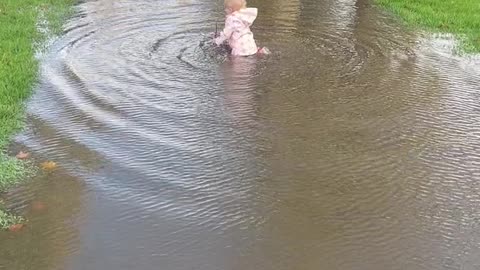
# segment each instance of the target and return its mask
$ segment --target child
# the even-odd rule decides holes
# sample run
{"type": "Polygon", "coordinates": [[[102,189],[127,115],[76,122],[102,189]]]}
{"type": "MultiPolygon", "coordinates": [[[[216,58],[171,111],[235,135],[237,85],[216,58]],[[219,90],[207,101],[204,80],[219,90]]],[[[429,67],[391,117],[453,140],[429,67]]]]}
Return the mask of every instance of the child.
{"type": "Polygon", "coordinates": [[[268,49],[264,48],[258,48],[256,44],[250,28],[257,16],[258,12],[257,8],[247,8],[246,0],[225,0],[225,14],[226,12],[225,28],[215,40],[215,43],[219,46],[223,44],[226,41],[232,50],[232,55],[237,56],[250,56],[258,53],[265,54],[269,54],[268,49]]]}

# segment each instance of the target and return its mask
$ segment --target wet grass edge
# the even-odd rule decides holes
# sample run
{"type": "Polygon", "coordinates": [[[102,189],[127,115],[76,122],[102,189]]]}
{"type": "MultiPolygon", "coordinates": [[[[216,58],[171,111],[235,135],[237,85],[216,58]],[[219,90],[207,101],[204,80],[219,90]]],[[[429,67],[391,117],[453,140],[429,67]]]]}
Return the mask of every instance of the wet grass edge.
{"type": "MultiPolygon", "coordinates": [[[[21,131],[25,124],[25,102],[31,95],[37,79],[38,67],[38,61],[35,57],[45,40],[61,33],[63,22],[71,13],[75,0],[2,0],[0,4],[0,53],[0,193],[4,193],[9,189],[30,177],[35,170],[32,162],[22,161],[8,155],[6,148],[15,134],[21,131]]],[[[22,217],[9,213],[0,201],[0,229],[6,229],[13,225],[25,221],[22,217]]]]}
{"type": "Polygon", "coordinates": [[[419,29],[432,33],[445,34],[453,34],[459,42],[459,51],[456,53],[468,53],[466,54],[480,53],[480,1],[474,0],[445,1],[437,0],[426,0],[422,1],[404,0],[374,0],[374,3],[400,18],[406,25],[412,28],[419,29]]]}

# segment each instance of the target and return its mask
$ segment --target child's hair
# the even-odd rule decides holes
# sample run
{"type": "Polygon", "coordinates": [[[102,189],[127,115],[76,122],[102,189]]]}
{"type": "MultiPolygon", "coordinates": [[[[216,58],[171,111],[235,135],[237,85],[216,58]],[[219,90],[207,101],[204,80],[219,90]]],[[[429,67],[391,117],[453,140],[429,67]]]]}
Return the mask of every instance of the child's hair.
{"type": "Polygon", "coordinates": [[[233,10],[231,11],[237,11],[241,9],[246,8],[247,4],[246,0],[224,0],[224,4],[225,6],[233,10]]]}

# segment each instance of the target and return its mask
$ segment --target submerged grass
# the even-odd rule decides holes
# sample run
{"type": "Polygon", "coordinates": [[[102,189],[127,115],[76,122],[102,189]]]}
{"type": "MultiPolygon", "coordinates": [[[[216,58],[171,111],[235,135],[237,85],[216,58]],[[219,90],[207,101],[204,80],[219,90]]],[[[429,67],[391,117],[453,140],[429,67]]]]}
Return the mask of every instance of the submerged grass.
{"type": "MultiPolygon", "coordinates": [[[[60,31],[62,20],[75,0],[0,0],[0,7],[0,136],[0,193],[26,177],[27,167],[24,163],[7,156],[4,150],[13,135],[21,129],[24,123],[25,109],[25,100],[31,95],[33,84],[35,83],[38,66],[35,56],[36,49],[34,44],[38,44],[47,37],[39,31],[39,24],[55,32],[60,31]]],[[[20,219],[0,210],[0,229],[20,219]]]]}
{"type": "Polygon", "coordinates": [[[17,216],[6,212],[0,209],[0,229],[5,230],[10,228],[10,226],[23,223],[25,221],[23,217],[17,216]]]}
{"type": "Polygon", "coordinates": [[[440,33],[448,33],[455,34],[458,39],[461,43],[462,50],[468,53],[480,53],[480,0],[420,0],[375,0],[379,5],[383,6],[394,13],[398,15],[408,24],[414,26],[418,26],[429,31],[440,33]]]}

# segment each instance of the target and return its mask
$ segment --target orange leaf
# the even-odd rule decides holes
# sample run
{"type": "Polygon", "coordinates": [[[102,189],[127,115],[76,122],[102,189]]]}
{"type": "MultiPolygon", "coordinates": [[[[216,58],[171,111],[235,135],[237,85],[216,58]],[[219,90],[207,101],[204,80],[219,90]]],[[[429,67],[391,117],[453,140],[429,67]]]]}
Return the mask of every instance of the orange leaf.
{"type": "Polygon", "coordinates": [[[43,162],[41,165],[42,169],[46,171],[51,171],[56,169],[57,168],[57,164],[55,162],[51,161],[46,161],[48,162],[43,162]]]}
{"type": "Polygon", "coordinates": [[[23,229],[24,225],[25,224],[14,224],[16,225],[12,225],[7,229],[11,232],[18,232],[23,229]]]}

